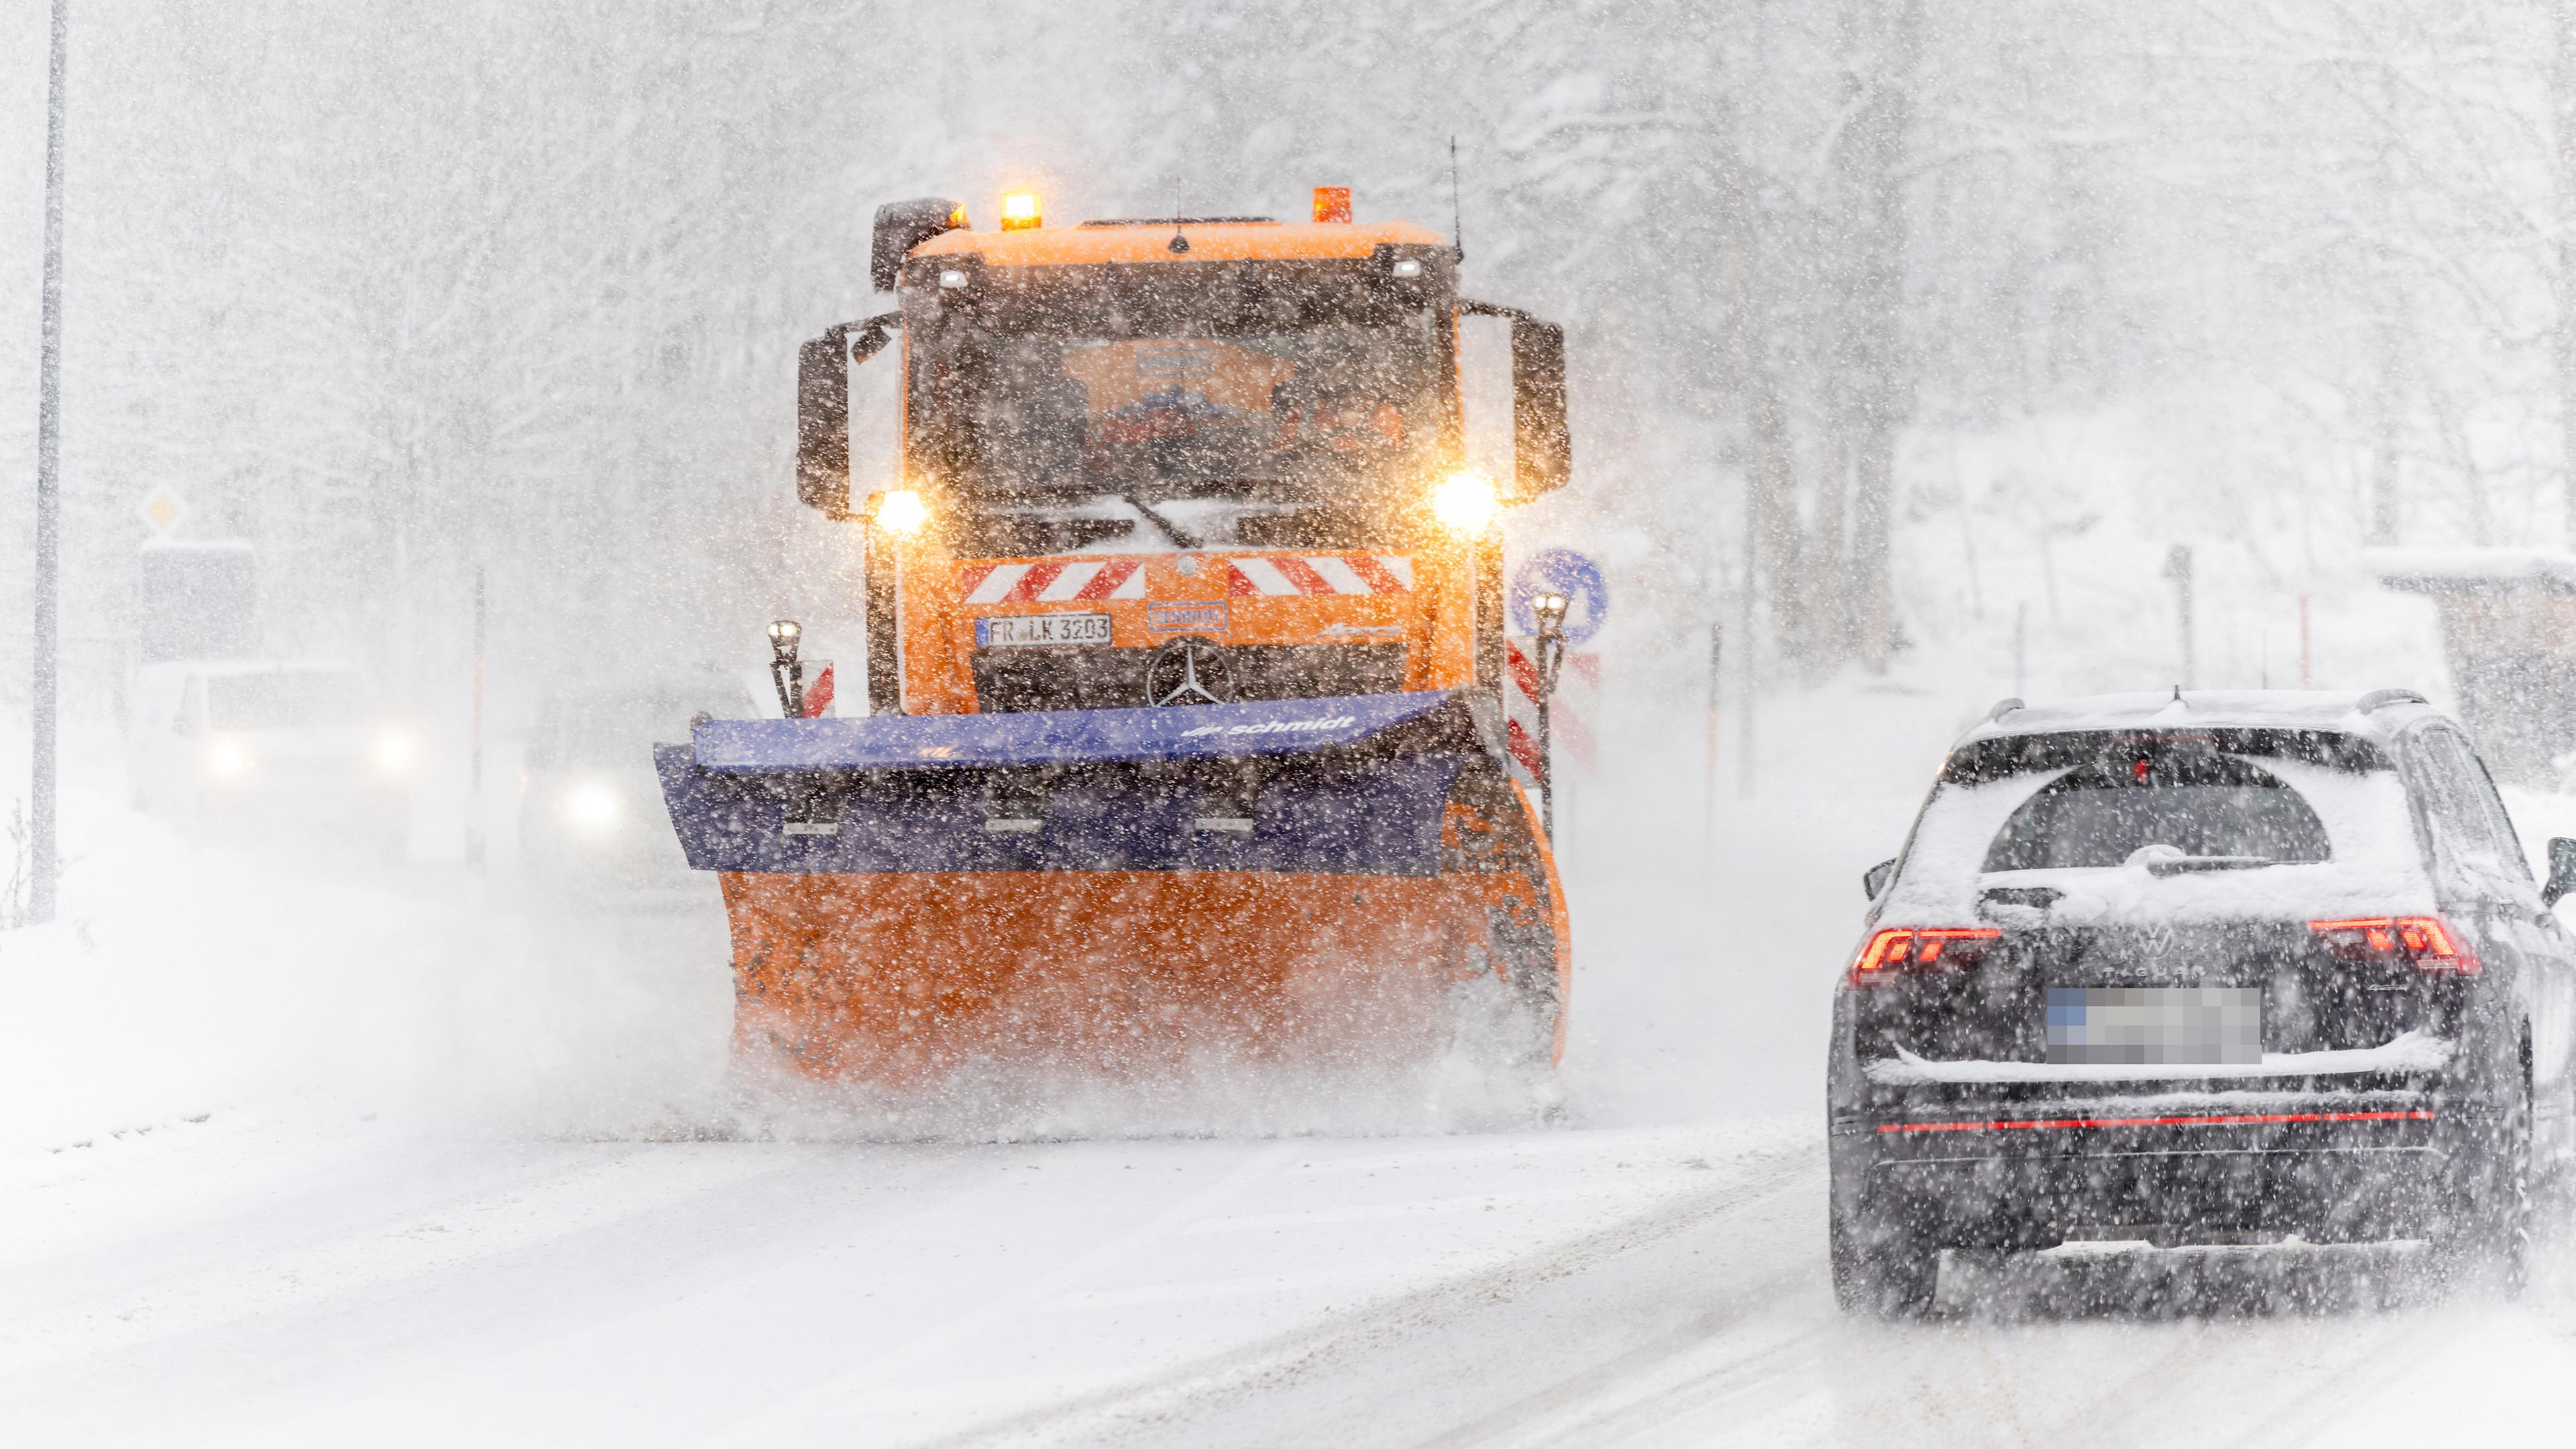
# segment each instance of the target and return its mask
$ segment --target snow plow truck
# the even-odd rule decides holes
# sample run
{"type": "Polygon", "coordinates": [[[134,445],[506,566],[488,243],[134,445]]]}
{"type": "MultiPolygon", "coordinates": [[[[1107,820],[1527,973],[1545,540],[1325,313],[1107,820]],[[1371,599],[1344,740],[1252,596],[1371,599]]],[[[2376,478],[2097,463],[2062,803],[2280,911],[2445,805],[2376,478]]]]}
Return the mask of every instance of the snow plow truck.
{"type": "Polygon", "coordinates": [[[1162,216],[1047,227],[1032,194],[1005,196],[999,230],[977,230],[948,198],[891,203],[875,215],[871,275],[895,310],[827,329],[800,350],[797,466],[800,501],[864,535],[865,709],[843,717],[695,721],[690,742],[655,749],[669,812],[692,866],[720,874],[737,980],[735,1051],[817,1079],[919,1085],[981,1060],[1127,1070],[1210,1058],[1365,1064],[1450,1051],[1469,1019],[1512,1060],[1544,1070],[1561,1052],[1570,956],[1565,906],[1543,829],[1514,773],[1500,523],[1508,509],[1564,484],[1571,469],[1561,327],[1457,295],[1458,249],[1425,227],[1352,222],[1346,190],[1325,188],[1310,220],[1162,216]],[[1465,467],[1459,318],[1482,314],[1509,321],[1513,464],[1500,480],[1465,467]],[[849,412],[856,367],[900,369],[900,471],[852,493],[849,412]]]}

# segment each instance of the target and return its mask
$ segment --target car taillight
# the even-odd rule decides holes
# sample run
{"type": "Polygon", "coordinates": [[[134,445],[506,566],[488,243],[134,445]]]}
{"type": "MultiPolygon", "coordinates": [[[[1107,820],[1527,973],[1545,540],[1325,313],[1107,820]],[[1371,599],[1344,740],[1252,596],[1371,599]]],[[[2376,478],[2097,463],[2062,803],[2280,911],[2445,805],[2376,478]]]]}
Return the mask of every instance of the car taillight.
{"type": "Polygon", "coordinates": [[[1883,929],[1872,934],[1849,969],[1849,984],[1854,987],[1870,987],[1888,983],[1899,975],[1959,970],[1974,966],[1990,943],[2001,934],[1998,928],[1971,928],[1912,927],[1883,929]]]}
{"type": "Polygon", "coordinates": [[[2407,961],[2426,973],[2464,976],[2478,974],[2481,965],[2469,943],[2437,916],[2408,916],[2310,921],[2310,929],[2339,958],[2359,962],[2407,961]]]}

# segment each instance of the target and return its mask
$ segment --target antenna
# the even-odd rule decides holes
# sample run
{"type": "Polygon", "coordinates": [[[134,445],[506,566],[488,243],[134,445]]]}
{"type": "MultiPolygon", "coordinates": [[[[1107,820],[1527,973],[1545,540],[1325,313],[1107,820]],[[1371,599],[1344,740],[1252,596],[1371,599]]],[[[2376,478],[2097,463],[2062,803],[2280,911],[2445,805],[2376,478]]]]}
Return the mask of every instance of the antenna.
{"type": "Polygon", "coordinates": [[[1449,139],[1450,162],[1453,209],[1453,259],[1461,264],[1464,260],[1463,235],[1461,216],[1456,136],[1454,132],[1449,139]]]}

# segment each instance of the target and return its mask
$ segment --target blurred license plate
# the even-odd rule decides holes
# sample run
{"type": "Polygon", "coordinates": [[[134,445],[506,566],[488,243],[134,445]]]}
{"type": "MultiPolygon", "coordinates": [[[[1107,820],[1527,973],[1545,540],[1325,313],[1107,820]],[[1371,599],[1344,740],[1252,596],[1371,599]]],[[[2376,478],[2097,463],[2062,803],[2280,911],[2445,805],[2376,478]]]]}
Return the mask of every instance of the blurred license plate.
{"type": "Polygon", "coordinates": [[[2054,1064],[2255,1064],[2261,1061],[2261,990],[2257,988],[2185,987],[2177,988],[2050,988],[2047,993],[2047,1060],[2054,1064]]]}
{"type": "Polygon", "coordinates": [[[1111,618],[1104,614],[1057,613],[1033,615],[989,617],[976,619],[976,643],[983,648],[1078,645],[1108,645],[1111,641],[1111,618]]]}

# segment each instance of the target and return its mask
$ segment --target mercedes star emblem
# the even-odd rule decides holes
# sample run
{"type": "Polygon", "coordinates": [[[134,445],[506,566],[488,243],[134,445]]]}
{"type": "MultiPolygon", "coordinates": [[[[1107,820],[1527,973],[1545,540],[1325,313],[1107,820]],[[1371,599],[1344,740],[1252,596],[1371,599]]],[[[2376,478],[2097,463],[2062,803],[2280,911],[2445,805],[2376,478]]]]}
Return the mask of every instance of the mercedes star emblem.
{"type": "Polygon", "coordinates": [[[1193,636],[1183,636],[1169,640],[1156,651],[1147,664],[1145,684],[1146,703],[1152,707],[1229,703],[1236,695],[1236,685],[1224,648],[1214,640],[1193,636]]]}

